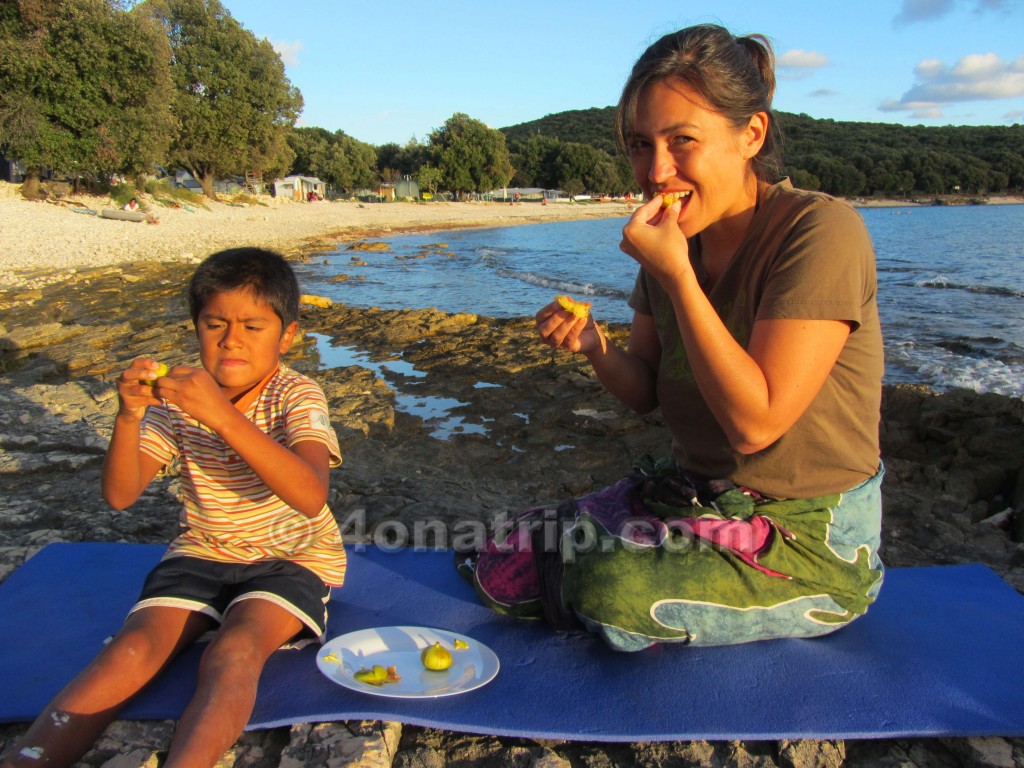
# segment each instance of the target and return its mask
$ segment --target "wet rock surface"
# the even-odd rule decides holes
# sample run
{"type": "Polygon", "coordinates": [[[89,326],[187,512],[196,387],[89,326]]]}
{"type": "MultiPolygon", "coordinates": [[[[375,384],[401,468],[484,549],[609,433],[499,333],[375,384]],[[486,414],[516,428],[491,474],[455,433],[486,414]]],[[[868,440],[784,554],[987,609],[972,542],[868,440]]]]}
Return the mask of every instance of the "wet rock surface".
{"type": "MultiPolygon", "coordinates": [[[[669,438],[659,416],[636,417],[608,395],[584,363],[537,342],[531,318],[504,320],[432,311],[363,310],[338,305],[302,308],[302,334],[286,361],[322,383],[342,446],[344,465],[332,474],[330,503],[348,539],[451,548],[483,534],[496,517],[594,490],[618,479],[639,454],[668,452],[669,438]]],[[[176,532],[179,480],[173,471],[157,479],[130,510],[113,512],[100,496],[99,475],[117,401],[113,382],[131,359],[144,354],[170,364],[195,364],[195,344],[182,295],[191,265],[142,263],[78,271],[66,280],[0,295],[0,579],[50,541],[168,542],[176,532]]],[[[882,427],[885,512],[883,560],[892,566],[983,562],[1024,593],[1024,402],[965,391],[940,394],[901,386],[885,390],[882,427]]],[[[502,739],[384,723],[308,724],[244,734],[221,764],[227,766],[593,766],[905,766],[1024,765],[1024,740],[999,738],[854,741],[688,742],[613,744],[502,739]]],[[[159,766],[174,724],[119,721],[81,765],[159,766]]],[[[0,726],[0,754],[26,726],[0,726]]],[[[623,339],[625,327],[611,327],[610,334],[623,339]]]]}

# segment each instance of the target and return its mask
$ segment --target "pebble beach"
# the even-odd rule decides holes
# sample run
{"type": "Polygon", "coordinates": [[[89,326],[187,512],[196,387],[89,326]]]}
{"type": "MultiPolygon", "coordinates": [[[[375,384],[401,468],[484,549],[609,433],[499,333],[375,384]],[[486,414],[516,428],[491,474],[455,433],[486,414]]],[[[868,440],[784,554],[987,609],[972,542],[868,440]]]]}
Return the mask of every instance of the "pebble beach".
{"type": "MultiPolygon", "coordinates": [[[[161,478],[133,510],[113,514],[99,496],[99,472],[116,404],[113,381],[130,358],[149,353],[176,365],[193,353],[191,333],[181,314],[180,287],[196,262],[217,249],[247,244],[274,248],[294,257],[390,233],[507,226],[563,219],[628,215],[626,204],[388,203],[325,202],[297,203],[261,197],[255,205],[224,201],[178,209],[139,199],[159,224],[106,220],[72,210],[112,207],[108,199],[72,195],[47,202],[26,202],[15,185],[0,184],[0,484],[0,581],[47,543],[59,541],[168,542],[176,528],[178,478],[161,478]]],[[[370,526],[382,520],[410,520],[427,513],[448,524],[580,495],[619,479],[633,456],[667,446],[667,433],[657,414],[636,418],[615,402],[580,361],[536,343],[529,317],[503,320],[425,310],[358,309],[337,305],[302,309],[303,336],[288,363],[317,377],[327,395],[346,464],[332,475],[330,504],[340,521],[365,508],[370,526]],[[401,410],[399,398],[410,379],[367,365],[326,366],[323,357],[327,348],[357,349],[371,360],[403,360],[423,374],[414,384],[422,397],[457,398],[462,418],[488,424],[487,431],[438,437],[424,419],[401,410]],[[575,450],[558,451],[568,434],[575,450]]],[[[883,560],[891,567],[982,562],[1024,593],[1024,404],[1015,399],[964,391],[936,395],[921,387],[886,387],[881,438],[886,466],[883,560]]],[[[669,767],[713,765],[777,768],[1024,766],[1024,739],[1009,737],[852,740],[717,741],[614,744],[508,739],[369,721],[305,724],[245,733],[219,764],[225,768],[492,766],[555,768],[669,767]]],[[[121,720],[114,724],[78,768],[158,768],[175,724],[121,720]]],[[[0,725],[1,755],[27,724],[0,725]]],[[[611,327],[613,337],[624,339],[625,327],[611,327]]]]}

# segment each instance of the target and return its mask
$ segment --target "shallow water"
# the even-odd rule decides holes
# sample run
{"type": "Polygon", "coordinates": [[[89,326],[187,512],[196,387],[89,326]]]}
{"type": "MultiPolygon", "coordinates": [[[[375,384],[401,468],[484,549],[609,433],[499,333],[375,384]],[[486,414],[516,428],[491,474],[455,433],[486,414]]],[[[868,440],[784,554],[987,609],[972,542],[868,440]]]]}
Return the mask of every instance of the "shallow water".
{"type": "MultiPolygon", "coordinates": [[[[939,391],[957,387],[1024,397],[1024,205],[874,208],[861,210],[876,247],[879,281],[879,304],[886,344],[887,383],[924,383],[939,391]]],[[[433,307],[446,312],[467,311],[494,317],[531,316],[557,293],[569,293],[593,302],[593,315],[603,321],[627,322],[632,314],[626,302],[635,277],[636,265],[618,249],[624,219],[613,218],[422,234],[383,238],[392,248],[384,252],[333,251],[297,268],[304,290],[355,306],[397,309],[433,307]],[[343,273],[351,279],[332,283],[331,279],[343,273]]]]}

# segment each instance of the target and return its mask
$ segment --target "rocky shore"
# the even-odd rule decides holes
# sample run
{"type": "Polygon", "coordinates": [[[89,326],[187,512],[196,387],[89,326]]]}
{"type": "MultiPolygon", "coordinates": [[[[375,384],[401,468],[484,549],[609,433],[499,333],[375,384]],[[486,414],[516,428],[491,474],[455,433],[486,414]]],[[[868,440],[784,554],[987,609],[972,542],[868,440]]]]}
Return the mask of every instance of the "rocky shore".
{"type": "MultiPolygon", "coordinates": [[[[658,416],[636,418],[606,393],[583,363],[537,343],[529,318],[506,320],[423,311],[362,310],[338,305],[303,308],[302,335],[287,362],[317,377],[326,391],[346,462],[332,477],[330,502],[350,542],[373,539],[382,523],[442,520],[450,531],[456,522],[481,521],[539,503],[552,503],[612,483],[640,453],[667,451],[668,435],[658,416]]],[[[56,541],[167,542],[175,532],[179,489],[174,474],[158,480],[128,512],[114,512],[99,493],[99,473],[117,402],[113,381],[130,359],[142,353],[172,363],[194,362],[194,343],[181,296],[193,259],[225,244],[202,242],[186,258],[106,259],[26,273],[0,255],[0,269],[15,277],[0,284],[0,580],[46,544],[56,541]]],[[[885,390],[882,430],[886,509],[883,558],[889,566],[983,562],[1024,593],[1024,402],[965,391],[940,394],[902,386],[885,390]]],[[[316,766],[636,766],[920,766],[1024,766],[1024,739],[936,739],[859,741],[685,742],[620,744],[503,739],[376,722],[303,724],[244,734],[220,765],[253,768],[316,766]]],[[[118,721],[81,765],[114,768],[159,766],[173,723],[118,721]]],[[[0,754],[24,730],[25,724],[0,726],[0,754]]],[[[333,235],[334,243],[361,236],[353,231],[333,235]]],[[[5,252],[11,230],[0,217],[5,252]]],[[[312,236],[319,242],[331,237],[329,228],[312,236]]],[[[92,220],[105,228],[124,224],[92,220]]]]}

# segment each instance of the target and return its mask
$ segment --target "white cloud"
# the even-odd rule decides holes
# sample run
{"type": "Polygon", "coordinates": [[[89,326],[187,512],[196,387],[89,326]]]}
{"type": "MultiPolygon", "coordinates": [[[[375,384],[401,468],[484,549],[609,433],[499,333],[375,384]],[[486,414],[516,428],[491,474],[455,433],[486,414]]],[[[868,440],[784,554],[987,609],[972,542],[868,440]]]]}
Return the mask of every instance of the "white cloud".
{"type": "Polygon", "coordinates": [[[919,117],[941,117],[943,109],[951,104],[968,101],[984,101],[1016,98],[1024,96],[1024,55],[1012,61],[1003,61],[994,53],[971,54],[962,58],[951,67],[939,60],[931,59],[921,61],[915,68],[916,83],[898,100],[888,100],[879,107],[883,111],[908,111],[919,117]]]}
{"type": "Polygon", "coordinates": [[[275,51],[278,53],[286,67],[298,65],[299,61],[298,55],[303,47],[302,41],[273,41],[272,39],[271,43],[275,51]]]}
{"type": "Polygon", "coordinates": [[[784,53],[777,58],[776,65],[777,70],[782,78],[792,80],[803,79],[809,77],[817,70],[829,65],[829,60],[827,56],[818,52],[795,49],[784,53]]]}

